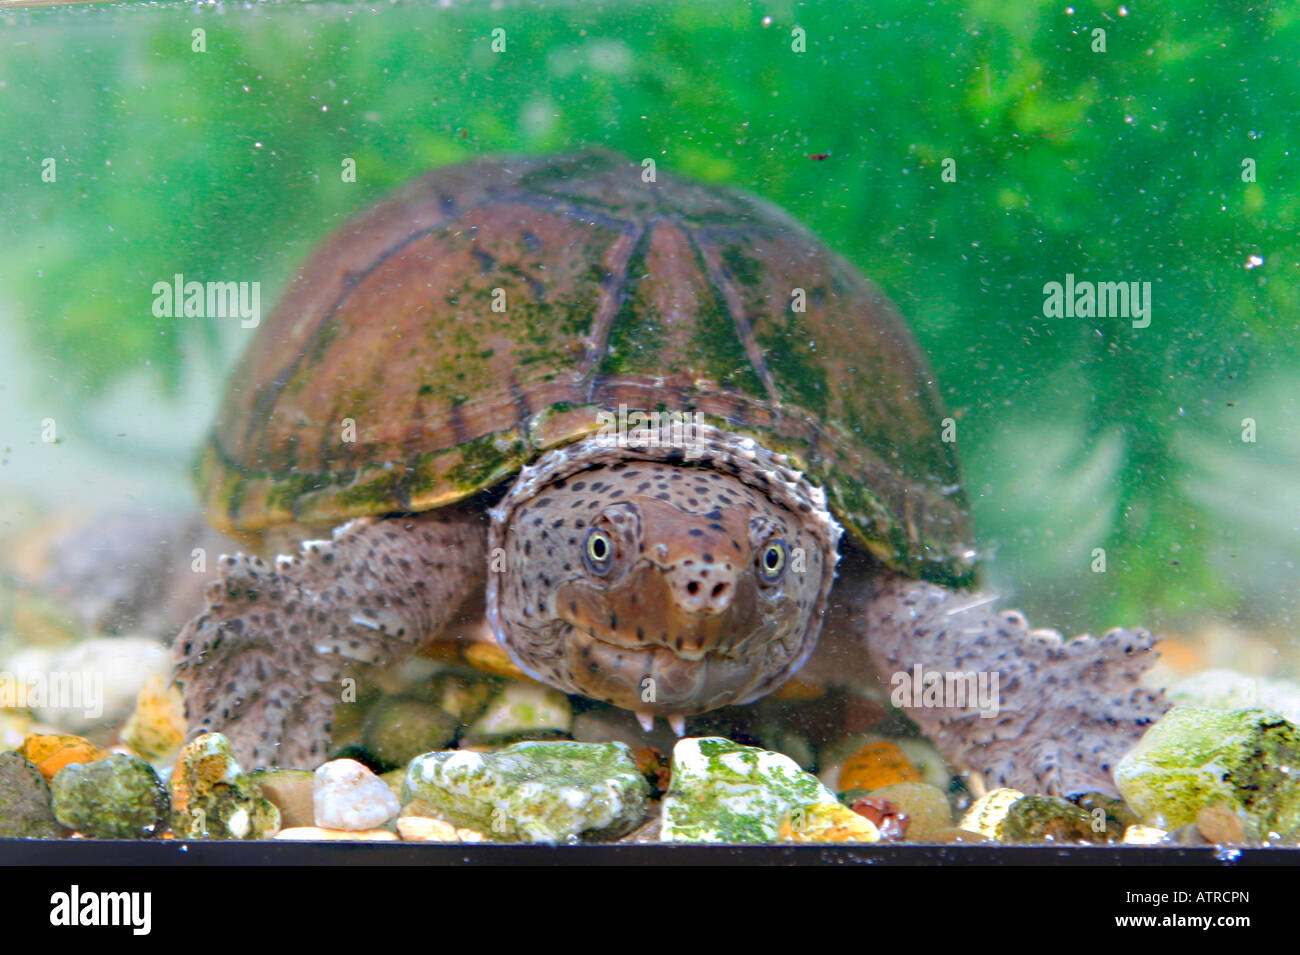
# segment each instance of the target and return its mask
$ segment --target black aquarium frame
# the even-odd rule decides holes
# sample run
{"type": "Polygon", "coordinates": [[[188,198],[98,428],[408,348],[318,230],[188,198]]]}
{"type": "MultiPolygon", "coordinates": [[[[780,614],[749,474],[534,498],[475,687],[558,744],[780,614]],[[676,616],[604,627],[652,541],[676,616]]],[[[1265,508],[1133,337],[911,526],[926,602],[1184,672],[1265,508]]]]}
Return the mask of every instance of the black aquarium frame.
{"type": "Polygon", "coordinates": [[[980,844],[792,845],[591,844],[566,845],[357,842],[122,840],[8,840],[0,840],[0,866],[301,866],[370,865],[376,866],[489,865],[523,866],[546,865],[682,866],[689,865],[805,865],[1133,867],[1205,866],[1222,868],[1300,865],[1300,847],[1130,846],[1073,846],[980,844]]]}

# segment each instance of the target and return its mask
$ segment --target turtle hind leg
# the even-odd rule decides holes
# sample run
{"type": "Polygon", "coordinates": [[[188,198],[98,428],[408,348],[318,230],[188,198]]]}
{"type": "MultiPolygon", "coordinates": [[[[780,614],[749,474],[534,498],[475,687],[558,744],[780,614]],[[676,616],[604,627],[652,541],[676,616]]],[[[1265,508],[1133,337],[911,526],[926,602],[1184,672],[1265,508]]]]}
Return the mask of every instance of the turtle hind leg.
{"type": "Polygon", "coordinates": [[[421,515],[353,521],[335,531],[332,540],[305,542],[298,554],[269,562],[242,554],[221,557],[218,578],[206,585],[206,608],[184,627],[174,643],[175,679],[182,687],[191,732],[210,730],[225,733],[244,767],[278,766],[312,768],[326,759],[335,712],[348,686],[343,681],[361,665],[385,667],[401,661],[437,636],[466,599],[482,587],[486,572],[486,528],[478,512],[441,510],[421,515]]]}
{"type": "Polygon", "coordinates": [[[1091,792],[1118,795],[1112,776],[1116,763],[1168,706],[1162,693],[1141,686],[1141,676],[1155,662],[1154,638],[1145,630],[1115,629],[1098,638],[1088,635],[1065,640],[1055,631],[1031,630],[1022,613],[996,610],[987,594],[959,592],[878,570],[852,575],[836,584],[846,588],[839,611],[866,642],[873,669],[888,685],[890,694],[953,764],[979,772],[988,788],[1005,786],[1031,792],[1070,796],[1091,792]]]}

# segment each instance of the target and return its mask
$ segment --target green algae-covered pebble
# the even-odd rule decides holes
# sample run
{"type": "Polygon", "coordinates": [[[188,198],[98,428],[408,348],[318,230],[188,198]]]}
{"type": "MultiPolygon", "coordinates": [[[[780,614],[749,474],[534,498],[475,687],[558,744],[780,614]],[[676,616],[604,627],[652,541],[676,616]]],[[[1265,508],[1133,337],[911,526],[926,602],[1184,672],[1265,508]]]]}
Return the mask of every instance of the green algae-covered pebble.
{"type": "Polygon", "coordinates": [[[364,748],[385,767],[405,766],[415,756],[444,748],[455,739],[459,724],[457,719],[438,705],[416,699],[400,697],[389,697],[378,702],[368,711],[363,732],[364,748]]]}
{"type": "Polygon", "coordinates": [[[449,751],[424,754],[410,762],[402,791],[403,805],[420,799],[442,818],[460,827],[473,829],[503,841],[558,842],[581,836],[588,839],[614,839],[642,823],[648,786],[626,745],[621,743],[593,744],[564,741],[531,741],[514,744],[493,752],[449,751]]]}
{"type": "Polygon", "coordinates": [[[170,803],[166,789],[149,763],[135,756],[115,754],[90,763],[74,763],[64,767],[54,776],[51,785],[54,815],[63,825],[95,838],[120,839],[139,839],[151,837],[159,833],[168,816],[170,803]]]}
{"type": "Polygon", "coordinates": [[[573,722],[572,708],[566,695],[556,690],[535,683],[516,681],[505,685],[465,733],[466,742],[474,745],[507,743],[525,739],[547,739],[569,735],[573,722]]]}
{"type": "Polygon", "coordinates": [[[1081,794],[1073,798],[1073,802],[1090,814],[1093,830],[1104,828],[1107,841],[1122,841],[1127,830],[1141,822],[1138,816],[1122,799],[1103,793],[1094,792],[1081,794]]]}
{"type": "Polygon", "coordinates": [[[742,745],[720,737],[687,738],[679,741],[673,751],[671,785],[663,800],[661,836],[664,841],[740,843],[777,842],[783,817],[798,807],[837,802],[835,796],[812,775],[805,772],[788,756],[742,745]]]}
{"type": "Polygon", "coordinates": [[[1146,824],[1168,830],[1194,823],[1201,808],[1223,802],[1241,811],[1244,822],[1259,838],[1273,832],[1286,839],[1300,832],[1300,729],[1275,712],[1254,708],[1226,710],[1173,707],[1120,762],[1115,771],[1115,780],[1124,798],[1146,824]]]}
{"type": "Polygon", "coordinates": [[[1028,795],[1014,802],[1009,808],[998,829],[999,840],[1009,842],[1107,842],[1107,831],[1103,813],[1095,826],[1093,814],[1069,801],[1058,797],[1046,795],[1028,795]]]}
{"type": "Polygon", "coordinates": [[[56,819],[51,808],[51,795],[49,785],[36,767],[15,751],[0,752],[0,838],[61,838],[67,833],[56,819]]]}
{"type": "Polygon", "coordinates": [[[264,797],[261,789],[239,766],[225,737],[219,733],[205,733],[186,744],[180,752],[171,776],[172,813],[171,828],[180,838],[255,839],[272,837],[281,828],[278,808],[264,797]]]}

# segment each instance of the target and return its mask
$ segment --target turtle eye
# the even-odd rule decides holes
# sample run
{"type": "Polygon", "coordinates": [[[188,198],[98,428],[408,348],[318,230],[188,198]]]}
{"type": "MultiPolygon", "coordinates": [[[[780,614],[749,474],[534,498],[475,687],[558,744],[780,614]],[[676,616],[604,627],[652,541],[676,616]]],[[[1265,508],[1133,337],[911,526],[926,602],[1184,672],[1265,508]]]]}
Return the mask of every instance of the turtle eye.
{"type": "Polygon", "coordinates": [[[787,562],[787,550],[785,542],[778,538],[769,541],[760,554],[758,563],[761,577],[767,583],[774,583],[780,579],[785,570],[787,562]]]}
{"type": "Polygon", "coordinates": [[[588,532],[584,544],[584,559],[588,567],[592,572],[602,576],[608,573],[613,563],[614,548],[612,539],[604,531],[594,528],[588,532]]]}

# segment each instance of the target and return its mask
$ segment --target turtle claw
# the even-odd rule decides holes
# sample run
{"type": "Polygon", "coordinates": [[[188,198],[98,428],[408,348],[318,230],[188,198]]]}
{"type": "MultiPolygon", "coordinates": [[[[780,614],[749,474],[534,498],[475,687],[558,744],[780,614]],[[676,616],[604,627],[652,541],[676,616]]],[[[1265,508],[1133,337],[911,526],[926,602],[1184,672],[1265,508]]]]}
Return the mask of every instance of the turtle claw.
{"type": "MultiPolygon", "coordinates": [[[[665,717],[674,733],[679,739],[685,735],[685,716],[681,714],[670,714],[665,717]]],[[[635,715],[646,734],[653,732],[655,724],[655,713],[639,711],[635,715]]]]}

